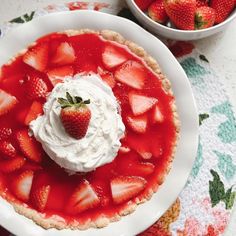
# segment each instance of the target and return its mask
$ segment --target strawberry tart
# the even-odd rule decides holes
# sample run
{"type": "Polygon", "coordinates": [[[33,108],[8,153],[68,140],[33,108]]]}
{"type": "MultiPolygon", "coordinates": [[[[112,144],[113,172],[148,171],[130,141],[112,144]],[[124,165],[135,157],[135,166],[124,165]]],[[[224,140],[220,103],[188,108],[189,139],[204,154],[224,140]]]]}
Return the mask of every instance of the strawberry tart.
{"type": "Polygon", "coordinates": [[[71,30],[47,35],[39,39],[1,67],[0,80],[0,195],[10,203],[18,213],[31,219],[43,228],[72,229],[86,229],[92,227],[103,227],[134,211],[138,204],[143,203],[149,199],[162,183],[171,166],[175,151],[179,132],[179,122],[173,94],[168,79],[162,74],[156,61],[146,53],[144,49],[134,43],[123,38],[120,34],[108,30],[96,31],[85,29],[80,31],[71,30]]]}

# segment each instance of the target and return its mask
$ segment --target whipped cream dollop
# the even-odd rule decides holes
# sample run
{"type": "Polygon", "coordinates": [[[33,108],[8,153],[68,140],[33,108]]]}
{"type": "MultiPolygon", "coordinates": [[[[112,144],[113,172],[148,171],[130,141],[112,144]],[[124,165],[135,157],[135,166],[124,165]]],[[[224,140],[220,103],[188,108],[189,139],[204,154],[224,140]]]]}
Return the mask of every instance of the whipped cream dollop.
{"type": "Polygon", "coordinates": [[[86,172],[91,171],[105,164],[113,161],[121,145],[120,140],[124,133],[125,129],[122,119],[118,111],[119,106],[113,93],[110,87],[104,83],[98,75],[93,74],[91,75],[77,75],[72,78],[67,78],[64,83],[60,83],[55,86],[44,105],[44,115],[40,116],[35,120],[30,123],[30,127],[36,139],[41,143],[44,150],[56,163],[70,172],[86,172]],[[86,136],[78,140],[68,135],[65,130],[60,119],[60,115],[61,107],[57,100],[60,97],[65,97],[67,91],[73,96],[80,96],[85,100],[90,99],[90,103],[88,106],[91,111],[91,118],[86,136]]]}

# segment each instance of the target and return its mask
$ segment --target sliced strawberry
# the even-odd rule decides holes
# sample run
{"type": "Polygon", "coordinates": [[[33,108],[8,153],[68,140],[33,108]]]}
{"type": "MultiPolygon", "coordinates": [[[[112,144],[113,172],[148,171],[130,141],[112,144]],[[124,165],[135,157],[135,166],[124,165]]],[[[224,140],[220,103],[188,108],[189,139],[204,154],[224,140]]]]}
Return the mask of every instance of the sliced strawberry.
{"type": "Polygon", "coordinates": [[[72,46],[67,42],[62,42],[58,47],[55,53],[55,54],[52,59],[52,63],[60,65],[65,65],[73,63],[75,60],[76,59],[74,50],[72,46]]]}
{"type": "Polygon", "coordinates": [[[45,98],[48,92],[48,88],[47,85],[43,79],[36,74],[32,74],[29,76],[29,80],[26,83],[26,94],[28,98],[32,100],[40,98],[45,98]]]}
{"type": "Polygon", "coordinates": [[[12,158],[16,156],[17,152],[14,146],[8,141],[4,141],[0,143],[0,152],[5,155],[12,158]]]}
{"type": "Polygon", "coordinates": [[[104,66],[108,69],[111,69],[119,65],[120,65],[126,61],[127,59],[126,55],[122,54],[122,52],[116,47],[112,45],[107,45],[105,48],[103,53],[102,54],[102,58],[104,66]]]}
{"type": "Polygon", "coordinates": [[[49,186],[51,185],[43,185],[43,186],[36,188],[34,188],[31,192],[31,196],[30,196],[32,204],[40,211],[43,211],[45,209],[47,202],[51,187],[49,186]]]}
{"type": "Polygon", "coordinates": [[[67,204],[67,212],[71,214],[77,214],[82,212],[88,209],[93,208],[99,205],[100,203],[100,201],[97,195],[91,186],[88,181],[84,180],[74,191],[67,204]]]}
{"type": "Polygon", "coordinates": [[[42,158],[42,148],[41,148],[39,143],[37,142],[33,136],[29,136],[27,128],[22,130],[18,131],[16,135],[17,140],[22,152],[25,156],[31,160],[36,162],[40,162],[42,158]]]}
{"type": "Polygon", "coordinates": [[[108,71],[104,70],[100,67],[98,67],[97,70],[98,74],[100,75],[102,79],[106,84],[112,88],[114,88],[116,84],[115,78],[114,77],[112,73],[108,71]]]}
{"type": "Polygon", "coordinates": [[[136,175],[141,176],[147,176],[153,173],[155,168],[155,166],[151,163],[126,163],[122,170],[124,170],[126,174],[132,176],[136,175]]]}
{"type": "Polygon", "coordinates": [[[158,105],[156,104],[154,107],[153,111],[153,115],[152,119],[153,123],[162,123],[164,121],[164,117],[158,105]]]}
{"type": "Polygon", "coordinates": [[[123,83],[133,88],[138,89],[142,89],[145,83],[146,77],[147,76],[146,73],[145,67],[141,64],[135,61],[129,60],[121,65],[115,72],[115,79],[122,83],[123,83]]]}
{"type": "Polygon", "coordinates": [[[126,145],[122,145],[119,150],[119,152],[123,153],[127,153],[130,152],[131,149],[127,146],[126,145]]]}
{"type": "Polygon", "coordinates": [[[22,168],[22,170],[30,170],[35,171],[44,169],[42,167],[42,166],[34,162],[32,162],[27,160],[22,168]]]}
{"type": "Polygon", "coordinates": [[[0,116],[7,113],[8,112],[13,109],[18,102],[18,100],[13,96],[1,89],[0,90],[0,116]]]}
{"type": "Polygon", "coordinates": [[[152,136],[154,141],[150,141],[150,134],[147,133],[142,135],[142,137],[140,140],[140,136],[134,133],[129,135],[128,139],[127,140],[128,145],[134,150],[145,160],[147,160],[153,158],[157,158],[161,156],[163,151],[162,148],[165,145],[163,145],[161,136],[160,136],[154,131],[150,130],[150,132],[154,132],[152,136]]]}
{"type": "Polygon", "coordinates": [[[32,184],[32,183],[34,172],[29,170],[27,170],[23,172],[13,180],[12,185],[12,190],[14,193],[20,200],[27,201],[29,200],[29,196],[32,184]]]}
{"type": "Polygon", "coordinates": [[[108,73],[104,74],[101,76],[103,81],[109,86],[109,87],[114,88],[116,84],[116,82],[112,73],[108,73]]]}
{"type": "Polygon", "coordinates": [[[137,116],[142,114],[146,112],[152,108],[157,102],[158,101],[157,99],[153,97],[149,97],[141,95],[135,92],[130,92],[129,95],[128,95],[131,108],[134,115],[137,116]]]}
{"type": "Polygon", "coordinates": [[[9,173],[15,171],[19,169],[23,166],[25,162],[25,158],[21,156],[17,156],[13,158],[8,160],[4,160],[0,161],[0,171],[4,172],[5,173],[9,173]]]}
{"type": "Polygon", "coordinates": [[[27,106],[25,107],[24,107],[21,109],[17,111],[16,117],[16,121],[20,123],[20,124],[24,124],[25,120],[26,117],[29,111],[29,107],[27,106]]]}
{"type": "Polygon", "coordinates": [[[0,128],[0,141],[4,140],[8,138],[12,135],[12,129],[8,127],[4,127],[0,128]]]}
{"type": "Polygon", "coordinates": [[[57,83],[63,82],[62,81],[66,78],[64,77],[70,76],[68,77],[73,76],[74,72],[74,70],[72,66],[61,66],[63,67],[59,67],[49,70],[47,73],[48,77],[54,87],[57,83]]]}
{"type": "Polygon", "coordinates": [[[43,114],[43,106],[41,102],[35,101],[34,101],[31,106],[27,115],[24,122],[26,124],[24,125],[29,125],[31,121],[35,120],[38,116],[43,114]]]}
{"type": "Polygon", "coordinates": [[[148,151],[140,149],[138,149],[136,150],[143,159],[147,160],[152,158],[152,153],[148,151]]]}
{"type": "Polygon", "coordinates": [[[137,165],[134,168],[135,173],[138,175],[146,176],[152,174],[154,172],[155,166],[151,163],[141,163],[137,165]]]}
{"type": "Polygon", "coordinates": [[[146,115],[142,115],[137,117],[131,116],[127,116],[127,123],[132,130],[138,133],[145,133],[147,128],[147,117],[146,115]]]}
{"type": "Polygon", "coordinates": [[[30,66],[39,71],[43,71],[46,69],[48,61],[48,44],[44,43],[45,44],[39,44],[34,47],[29,49],[23,57],[23,61],[30,66]]]}
{"type": "Polygon", "coordinates": [[[114,203],[119,204],[128,200],[136,196],[144,189],[146,184],[146,180],[140,177],[132,176],[119,176],[111,180],[111,188],[112,196],[114,203]]]}

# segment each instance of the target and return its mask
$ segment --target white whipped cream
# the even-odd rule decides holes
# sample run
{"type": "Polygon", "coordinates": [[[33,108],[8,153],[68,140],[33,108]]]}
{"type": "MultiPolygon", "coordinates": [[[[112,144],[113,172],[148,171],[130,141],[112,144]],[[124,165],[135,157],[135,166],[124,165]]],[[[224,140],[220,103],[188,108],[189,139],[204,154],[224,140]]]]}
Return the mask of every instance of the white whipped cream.
{"type": "Polygon", "coordinates": [[[55,86],[44,105],[44,115],[40,116],[35,120],[30,123],[30,127],[35,137],[42,145],[46,153],[59,165],[67,170],[71,173],[76,172],[86,172],[91,171],[105,164],[113,161],[121,145],[120,140],[124,133],[125,127],[122,121],[121,117],[118,113],[118,104],[114,95],[110,87],[104,83],[98,75],[93,74],[91,75],[77,75],[72,78],[66,79],[64,83],[60,83],[55,86]],[[85,100],[90,99],[90,104],[88,105],[91,111],[91,118],[87,132],[84,138],[77,140],[67,134],[62,124],[59,116],[61,109],[57,99],[60,97],[65,97],[66,92],[68,92],[74,96],[80,96],[85,100]]]}

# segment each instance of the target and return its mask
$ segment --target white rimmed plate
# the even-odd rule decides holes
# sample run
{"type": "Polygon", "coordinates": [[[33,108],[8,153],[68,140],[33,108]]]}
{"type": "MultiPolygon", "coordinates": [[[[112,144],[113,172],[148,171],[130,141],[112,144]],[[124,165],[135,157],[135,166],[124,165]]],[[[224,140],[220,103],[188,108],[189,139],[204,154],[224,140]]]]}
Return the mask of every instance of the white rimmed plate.
{"type": "MultiPolygon", "coordinates": [[[[140,233],[156,221],[168,208],[175,200],[185,184],[195,159],[198,141],[198,116],[196,106],[188,78],[180,65],[168,49],[162,42],[139,26],[129,20],[108,14],[92,11],[82,10],[84,11],[78,11],[54,13],[37,18],[14,29],[5,36],[0,42],[0,66],[7,62],[13,56],[22,49],[26,48],[30,44],[38,38],[49,33],[63,30],[72,29],[90,28],[95,30],[108,29],[116,31],[123,35],[125,38],[135,42],[141,46],[158,61],[164,74],[166,74],[172,85],[181,122],[181,127],[180,138],[172,168],[166,179],[152,199],[145,203],[138,206],[135,212],[127,216],[123,217],[120,221],[109,224],[107,227],[100,229],[89,229],[85,231],[80,231],[79,235],[84,236],[95,236],[99,235],[106,236],[131,236],[140,233]]],[[[11,205],[0,197],[0,207],[1,211],[0,218],[0,224],[13,233],[17,235],[32,236],[51,236],[55,235],[60,236],[78,236],[78,231],[66,230],[58,230],[52,229],[46,230],[38,226],[32,221],[16,213],[11,205]]]]}

